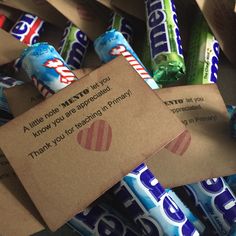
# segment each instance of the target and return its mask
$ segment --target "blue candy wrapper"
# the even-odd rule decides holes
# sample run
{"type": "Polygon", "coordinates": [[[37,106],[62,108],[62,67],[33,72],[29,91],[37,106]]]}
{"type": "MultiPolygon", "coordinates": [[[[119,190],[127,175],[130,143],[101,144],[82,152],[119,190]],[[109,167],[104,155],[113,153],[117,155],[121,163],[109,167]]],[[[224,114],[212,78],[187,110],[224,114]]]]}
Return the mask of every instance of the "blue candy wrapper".
{"type": "Polygon", "coordinates": [[[26,72],[40,92],[45,98],[55,93],[64,88],[70,84],[77,79],[62,58],[55,49],[54,47],[46,43],[37,43],[28,48],[23,51],[21,58],[21,63],[22,67],[26,72]]]}
{"type": "Polygon", "coordinates": [[[99,37],[94,41],[94,44],[95,50],[101,60],[105,63],[110,61],[122,54],[125,58],[136,71],[145,81],[152,89],[156,89],[159,88],[155,81],[153,80],[140,60],[127,41],[121,33],[115,30],[110,30],[112,31],[108,31],[99,37]]]}
{"type": "Polygon", "coordinates": [[[167,192],[149,170],[145,164],[141,164],[141,165],[124,177],[120,183],[114,187],[113,192],[118,201],[121,202],[136,224],[142,231],[142,235],[154,236],[159,235],[199,235],[199,233],[167,192]]]}
{"type": "Polygon", "coordinates": [[[236,220],[236,198],[235,196],[223,178],[220,177],[218,178],[209,179],[204,181],[189,185],[187,185],[188,190],[195,196],[195,200],[202,209],[208,218],[211,223],[218,233],[220,235],[228,235],[231,227],[236,220]]]}
{"type": "Polygon", "coordinates": [[[84,211],[78,214],[70,220],[67,224],[75,231],[79,233],[83,236],[103,236],[107,235],[122,236],[138,236],[141,234],[128,223],[126,219],[125,219],[116,211],[108,205],[103,203],[95,204],[92,205],[84,211]]]}

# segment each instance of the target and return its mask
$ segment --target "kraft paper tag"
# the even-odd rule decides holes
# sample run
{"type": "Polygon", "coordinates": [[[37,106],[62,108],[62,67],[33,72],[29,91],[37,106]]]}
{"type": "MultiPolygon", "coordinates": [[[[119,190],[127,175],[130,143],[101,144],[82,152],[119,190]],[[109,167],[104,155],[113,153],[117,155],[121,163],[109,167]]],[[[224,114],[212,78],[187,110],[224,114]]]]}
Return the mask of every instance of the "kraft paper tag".
{"type": "Polygon", "coordinates": [[[171,153],[164,149],[152,158],[148,160],[147,164],[157,177],[160,182],[166,187],[173,187],[195,182],[209,178],[224,176],[236,173],[236,161],[235,157],[236,149],[236,141],[230,138],[229,122],[225,105],[223,100],[216,85],[194,85],[192,86],[185,86],[162,89],[156,92],[168,107],[186,126],[191,135],[191,141],[188,148],[180,159],[176,154],[171,153]]]}
{"type": "Polygon", "coordinates": [[[105,191],[117,182],[126,174],[147,158],[158,151],[175,138],[185,131],[185,127],[167,108],[158,97],[139,76],[123,57],[120,57],[92,72],[88,75],[64,89],[0,128],[1,148],[45,221],[52,230],[56,230],[74,215],[85,208],[105,191]],[[14,139],[14,149],[11,148],[14,139]]]}

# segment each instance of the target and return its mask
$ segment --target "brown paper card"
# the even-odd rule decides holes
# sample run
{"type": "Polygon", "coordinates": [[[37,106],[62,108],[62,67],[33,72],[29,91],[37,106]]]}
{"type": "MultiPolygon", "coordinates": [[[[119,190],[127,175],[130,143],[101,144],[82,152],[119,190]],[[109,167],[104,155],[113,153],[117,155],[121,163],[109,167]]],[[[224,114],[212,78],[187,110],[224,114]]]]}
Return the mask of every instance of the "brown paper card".
{"type": "Polygon", "coordinates": [[[5,0],[0,3],[1,4],[15,8],[24,12],[27,12],[35,15],[38,16],[44,20],[56,25],[61,28],[65,28],[64,27],[66,23],[66,18],[62,15],[46,1],[23,0],[17,1],[19,0],[5,0]]]}
{"type": "MultiPolygon", "coordinates": [[[[10,166],[3,153],[0,153],[0,203],[1,207],[0,222],[0,235],[30,235],[39,231],[44,228],[41,217],[21,184],[10,166]],[[9,226],[9,222],[13,222],[10,228],[9,226]]],[[[8,94],[8,99],[14,110],[14,115],[18,115],[27,110],[38,103],[43,100],[42,96],[38,92],[32,84],[28,83],[18,87],[19,90],[15,90],[8,94]]],[[[82,78],[85,75],[92,71],[88,68],[87,68],[74,71],[74,72],[78,78],[82,78]]],[[[11,88],[13,89],[17,87],[11,88]]]]}
{"type": "Polygon", "coordinates": [[[220,0],[222,1],[214,0],[196,0],[196,1],[207,21],[212,31],[216,37],[219,42],[221,48],[224,52],[228,59],[236,66],[236,33],[235,29],[236,23],[236,15],[234,12],[234,2],[229,0],[220,0]]]}
{"type": "Polygon", "coordinates": [[[41,217],[18,179],[15,175],[13,170],[6,159],[2,152],[0,152],[0,203],[1,207],[0,222],[0,235],[17,235],[21,236],[30,235],[44,229],[41,217]]]}
{"type": "Polygon", "coordinates": [[[150,168],[157,177],[160,182],[166,187],[170,187],[179,186],[184,184],[196,182],[204,179],[228,175],[236,173],[236,161],[235,157],[236,149],[235,140],[230,139],[229,124],[225,105],[216,85],[196,85],[192,86],[186,86],[169,88],[158,90],[157,93],[160,97],[172,111],[182,122],[186,124],[191,136],[191,142],[189,147],[180,159],[174,154],[168,152],[164,149],[159,153],[150,159],[149,159],[147,163],[150,168]]]}
{"type": "Polygon", "coordinates": [[[111,5],[123,11],[140,19],[145,21],[145,10],[144,1],[140,0],[128,0],[130,1],[122,0],[111,0],[111,5]]]}
{"type": "Polygon", "coordinates": [[[133,69],[123,57],[120,57],[92,72],[87,76],[61,91],[0,128],[1,147],[34,203],[40,212],[50,229],[55,230],[62,225],[75,214],[84,209],[94,200],[106,190],[118,181],[133,168],[151,155],[155,153],[185,130],[184,126],[171,113],[155,94],[133,69]],[[90,97],[95,100],[90,102],[86,109],[81,108],[90,97]],[[55,126],[56,119],[63,120],[55,126]],[[14,139],[14,151],[10,144],[14,139]],[[97,93],[102,95],[96,100],[97,93]],[[62,141],[56,142],[57,139],[62,141]]]}
{"type": "Polygon", "coordinates": [[[20,42],[15,38],[5,31],[1,29],[0,30],[0,36],[1,40],[0,47],[0,65],[8,63],[19,57],[23,49],[27,47],[27,46],[20,42]]]}
{"type": "Polygon", "coordinates": [[[105,32],[109,22],[109,14],[102,8],[97,5],[95,7],[95,3],[89,4],[90,1],[66,0],[68,1],[60,0],[48,0],[49,3],[59,11],[68,19],[72,22],[84,32],[92,40],[96,39],[100,35],[105,32]]]}

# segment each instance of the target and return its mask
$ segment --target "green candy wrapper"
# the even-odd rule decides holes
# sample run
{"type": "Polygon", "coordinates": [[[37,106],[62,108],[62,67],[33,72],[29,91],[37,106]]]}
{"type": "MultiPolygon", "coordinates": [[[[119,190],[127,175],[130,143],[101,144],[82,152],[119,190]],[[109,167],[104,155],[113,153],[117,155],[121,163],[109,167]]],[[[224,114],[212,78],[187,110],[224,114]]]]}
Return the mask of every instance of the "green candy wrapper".
{"type": "Polygon", "coordinates": [[[107,30],[111,30],[114,29],[122,33],[125,38],[129,43],[130,44],[132,44],[133,32],[133,30],[129,22],[122,16],[116,13],[113,13],[110,20],[110,24],[107,30]]]}
{"type": "Polygon", "coordinates": [[[151,55],[151,60],[153,75],[154,80],[158,83],[164,85],[168,84],[173,83],[180,79],[184,76],[185,72],[185,67],[181,42],[180,33],[179,31],[175,5],[173,0],[145,0],[146,11],[147,21],[148,41],[151,55]]]}
{"type": "Polygon", "coordinates": [[[63,34],[63,37],[60,43],[60,45],[58,51],[67,64],[69,68],[73,70],[81,68],[82,63],[89,44],[89,40],[86,34],[70,22],[68,22],[63,34]]]}
{"type": "Polygon", "coordinates": [[[215,83],[217,82],[218,62],[218,58],[220,49],[218,42],[210,30],[209,27],[202,14],[198,13],[195,17],[191,34],[190,38],[189,53],[187,65],[187,83],[191,85],[196,84],[204,84],[215,83]]]}

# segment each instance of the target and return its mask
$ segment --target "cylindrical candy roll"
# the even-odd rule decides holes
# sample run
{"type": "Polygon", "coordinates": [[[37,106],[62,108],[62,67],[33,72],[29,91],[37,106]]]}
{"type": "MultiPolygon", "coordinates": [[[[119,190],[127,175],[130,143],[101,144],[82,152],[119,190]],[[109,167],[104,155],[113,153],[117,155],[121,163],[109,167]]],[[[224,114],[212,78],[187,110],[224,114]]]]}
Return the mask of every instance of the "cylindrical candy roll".
{"type": "Polygon", "coordinates": [[[131,26],[129,22],[122,16],[116,13],[112,13],[111,19],[110,20],[110,24],[107,30],[109,31],[110,30],[114,29],[122,33],[125,38],[129,44],[132,44],[133,36],[133,31],[131,26]]]}
{"type": "Polygon", "coordinates": [[[201,221],[201,220],[196,217],[190,210],[181,200],[176,194],[173,190],[169,189],[166,189],[166,190],[170,196],[178,206],[183,212],[187,218],[194,226],[198,231],[200,234],[201,235],[203,234],[206,228],[206,227],[201,221]]]}
{"type": "Polygon", "coordinates": [[[70,22],[68,22],[63,34],[63,38],[62,39],[59,47],[58,52],[65,61],[67,64],[69,68],[73,70],[81,68],[89,43],[89,40],[86,34],[83,32],[77,27],[70,22]]]}
{"type": "Polygon", "coordinates": [[[40,92],[45,98],[59,91],[67,86],[77,79],[62,58],[55,49],[54,47],[46,43],[37,43],[28,48],[24,50],[21,57],[21,61],[22,67],[26,72],[40,92]]]}
{"type": "Polygon", "coordinates": [[[16,79],[6,76],[0,75],[0,125],[2,125],[4,124],[13,118],[13,117],[11,113],[8,105],[7,100],[4,94],[4,88],[8,88],[23,84],[23,82],[15,80],[16,79]]]}
{"type": "Polygon", "coordinates": [[[220,50],[218,41],[215,38],[202,14],[197,14],[194,21],[191,34],[189,46],[189,53],[187,65],[187,84],[203,84],[216,83],[217,81],[218,63],[218,59],[220,50]]]}
{"type": "Polygon", "coordinates": [[[154,236],[159,235],[196,235],[200,235],[193,225],[187,218],[179,207],[150,171],[145,164],[142,164],[123,178],[121,182],[116,185],[112,190],[114,195],[123,205],[127,210],[127,211],[136,224],[142,231],[142,235],[154,236]]]}
{"type": "Polygon", "coordinates": [[[95,40],[94,43],[95,50],[101,60],[101,61],[106,62],[110,61],[120,55],[123,55],[125,58],[136,71],[145,81],[152,89],[156,89],[159,88],[157,84],[155,82],[151,77],[143,65],[140,60],[127,41],[121,33],[117,31],[113,30],[111,30],[102,35],[95,40]]]}
{"type": "Polygon", "coordinates": [[[148,35],[151,58],[153,77],[156,82],[163,85],[169,84],[175,82],[183,77],[185,73],[185,67],[183,55],[183,52],[177,18],[175,5],[173,0],[164,0],[160,1],[154,0],[145,0],[146,13],[147,31],[148,35]]]}
{"type": "Polygon", "coordinates": [[[128,236],[137,236],[142,235],[133,226],[116,211],[107,204],[103,203],[97,203],[93,204],[84,211],[78,214],[71,219],[67,224],[75,231],[79,233],[83,236],[103,236],[107,235],[128,236]]]}
{"type": "Polygon", "coordinates": [[[23,13],[17,21],[10,31],[11,32],[9,33],[22,42],[30,46],[38,42],[39,35],[43,28],[44,21],[38,17],[28,13],[23,13]]]}
{"type": "Polygon", "coordinates": [[[210,179],[193,184],[190,184],[186,186],[190,192],[195,196],[195,200],[205,213],[211,223],[218,233],[220,235],[228,235],[231,227],[236,220],[236,198],[228,185],[222,177],[210,179]]]}
{"type": "MultiPolygon", "coordinates": [[[[23,43],[29,46],[30,46],[38,42],[39,37],[43,29],[44,25],[44,21],[38,17],[28,13],[23,13],[12,28],[11,29],[9,33],[23,43]]],[[[18,71],[21,66],[19,58],[15,60],[14,65],[15,70],[18,71]]]]}

